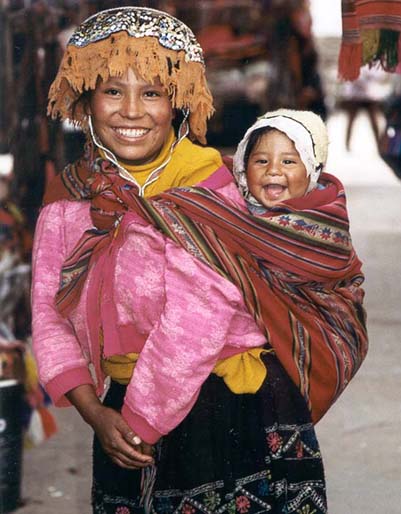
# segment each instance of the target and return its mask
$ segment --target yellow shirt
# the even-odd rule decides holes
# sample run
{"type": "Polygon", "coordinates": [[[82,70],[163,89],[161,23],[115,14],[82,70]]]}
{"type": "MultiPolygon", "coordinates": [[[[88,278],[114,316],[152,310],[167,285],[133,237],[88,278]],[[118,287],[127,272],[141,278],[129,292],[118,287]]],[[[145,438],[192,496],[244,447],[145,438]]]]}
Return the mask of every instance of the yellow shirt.
{"type": "MultiPolygon", "coordinates": [[[[206,179],[223,164],[220,153],[216,150],[210,147],[202,147],[191,142],[188,138],[184,138],[173,150],[170,160],[161,172],[156,181],[151,183],[145,188],[144,193],[145,197],[153,196],[173,187],[188,186],[193,186],[206,179]]],[[[144,185],[152,171],[162,164],[169,157],[171,145],[173,144],[175,137],[173,128],[170,133],[167,141],[158,157],[150,163],[138,166],[130,166],[120,160],[120,164],[133,176],[140,186],[144,185]]]]}

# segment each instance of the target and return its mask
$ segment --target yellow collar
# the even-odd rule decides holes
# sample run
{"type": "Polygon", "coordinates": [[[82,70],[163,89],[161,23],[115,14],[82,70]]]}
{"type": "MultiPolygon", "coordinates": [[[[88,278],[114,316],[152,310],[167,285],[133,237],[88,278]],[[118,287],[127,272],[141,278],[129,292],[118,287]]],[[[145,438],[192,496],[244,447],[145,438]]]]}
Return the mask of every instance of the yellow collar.
{"type": "Polygon", "coordinates": [[[171,128],[169,135],[159,154],[157,158],[150,162],[142,165],[132,165],[128,164],[123,161],[119,160],[119,164],[125,168],[138,182],[141,185],[143,185],[150,174],[154,170],[161,166],[167,158],[175,139],[175,135],[173,127],[171,128]]]}
{"type": "MultiPolygon", "coordinates": [[[[121,174],[128,180],[133,181],[140,187],[140,195],[147,197],[155,195],[174,187],[179,187],[192,186],[201,182],[208,177],[222,165],[221,156],[217,151],[211,148],[198,146],[193,143],[186,137],[177,142],[175,136],[173,129],[172,129],[165,144],[157,158],[150,163],[139,166],[131,166],[119,160],[119,165],[124,171],[121,170],[121,174]]],[[[101,153],[104,158],[104,152],[101,153]]]]}
{"type": "MultiPolygon", "coordinates": [[[[121,160],[117,160],[118,164],[128,172],[134,179],[140,187],[144,186],[148,178],[150,178],[151,173],[162,165],[167,160],[173,144],[175,140],[174,128],[171,128],[167,139],[156,159],[148,163],[141,165],[131,165],[121,160]]],[[[102,158],[107,159],[107,157],[103,150],[100,147],[100,153],[102,158]]],[[[161,168],[160,173],[164,170],[161,168]]],[[[155,175],[155,179],[159,176],[155,175]]]]}

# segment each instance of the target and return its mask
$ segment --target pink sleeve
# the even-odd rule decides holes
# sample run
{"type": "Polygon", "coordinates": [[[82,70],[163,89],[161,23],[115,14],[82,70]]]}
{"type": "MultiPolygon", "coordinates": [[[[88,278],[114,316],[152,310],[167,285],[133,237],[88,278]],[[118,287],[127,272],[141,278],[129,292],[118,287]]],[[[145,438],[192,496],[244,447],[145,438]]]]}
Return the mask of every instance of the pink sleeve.
{"type": "Polygon", "coordinates": [[[241,294],[235,286],[219,275],[209,267],[169,241],[166,243],[165,294],[165,305],[159,321],[150,334],[138,360],[133,377],[128,387],[122,413],[134,431],[149,443],[154,443],[164,434],[168,433],[180,423],[190,411],[196,400],[201,386],[212,371],[224,346],[230,341],[230,328],[235,329],[232,338],[235,344],[235,338],[243,344],[249,332],[248,344],[253,347],[263,344],[264,340],[251,317],[246,311],[241,294]]]}
{"type": "Polygon", "coordinates": [[[55,404],[59,406],[70,405],[64,394],[78,385],[93,383],[89,372],[87,359],[85,359],[70,322],[60,316],[55,307],[54,300],[55,294],[58,289],[60,270],[66,255],[64,232],[66,222],[64,208],[65,202],[56,202],[45,207],[40,214],[36,228],[33,252],[32,307],[32,324],[33,348],[38,367],[40,381],[44,386],[55,404]]]}
{"type": "Polygon", "coordinates": [[[232,173],[225,165],[220,168],[208,178],[198,184],[197,187],[201,187],[211,189],[219,193],[230,203],[241,209],[246,210],[246,205],[244,199],[239,190],[232,173]]]}

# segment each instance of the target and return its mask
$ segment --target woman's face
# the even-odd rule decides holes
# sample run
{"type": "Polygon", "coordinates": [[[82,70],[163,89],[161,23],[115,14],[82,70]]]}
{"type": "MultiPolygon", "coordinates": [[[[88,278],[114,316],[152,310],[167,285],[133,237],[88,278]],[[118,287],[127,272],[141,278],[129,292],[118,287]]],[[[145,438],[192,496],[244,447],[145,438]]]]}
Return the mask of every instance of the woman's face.
{"type": "Polygon", "coordinates": [[[288,199],[302,197],[306,192],[309,182],[306,169],[292,140],[282,132],[275,130],[271,130],[261,136],[250,154],[247,167],[247,177],[248,187],[253,196],[263,205],[268,208],[272,207],[278,203],[288,199]]]}
{"type": "Polygon", "coordinates": [[[105,82],[100,82],[91,95],[88,107],[88,114],[91,114],[95,132],[105,147],[112,151],[117,158],[129,165],[140,165],[149,163],[157,157],[168,137],[172,125],[173,111],[169,98],[158,78],[153,85],[136,76],[132,69],[128,69],[127,73],[121,77],[111,77],[105,82]]]}

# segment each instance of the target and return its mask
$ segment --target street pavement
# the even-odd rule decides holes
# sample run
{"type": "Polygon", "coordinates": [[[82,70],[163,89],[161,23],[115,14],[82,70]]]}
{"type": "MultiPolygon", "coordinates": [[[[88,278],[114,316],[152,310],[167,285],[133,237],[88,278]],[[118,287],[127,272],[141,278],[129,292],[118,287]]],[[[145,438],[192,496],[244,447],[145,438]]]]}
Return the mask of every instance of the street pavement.
{"type": "MultiPolygon", "coordinates": [[[[326,468],[330,514],[401,514],[401,401],[401,346],[398,341],[401,330],[400,308],[401,304],[400,280],[401,274],[401,183],[378,156],[367,119],[362,115],[356,120],[349,154],[344,149],[345,119],[343,114],[337,112],[329,119],[330,147],[327,171],[337,175],[346,186],[354,245],[363,262],[366,279],[366,305],[370,338],[370,352],[360,371],[334,406],[316,427],[326,468]]],[[[90,514],[89,500],[91,477],[91,432],[72,409],[53,409],[59,424],[58,434],[41,446],[24,452],[24,468],[22,489],[25,505],[16,514],[90,514]]]]}
{"type": "Polygon", "coordinates": [[[353,241],[359,255],[364,264],[366,299],[370,345],[368,356],[359,372],[335,405],[316,427],[326,465],[330,514],[401,514],[401,433],[401,347],[400,343],[401,323],[401,291],[400,287],[401,269],[401,182],[377,156],[373,138],[368,126],[367,118],[361,116],[355,123],[350,155],[344,152],[344,116],[336,115],[329,122],[331,140],[328,169],[338,176],[346,186],[353,241]]]}

